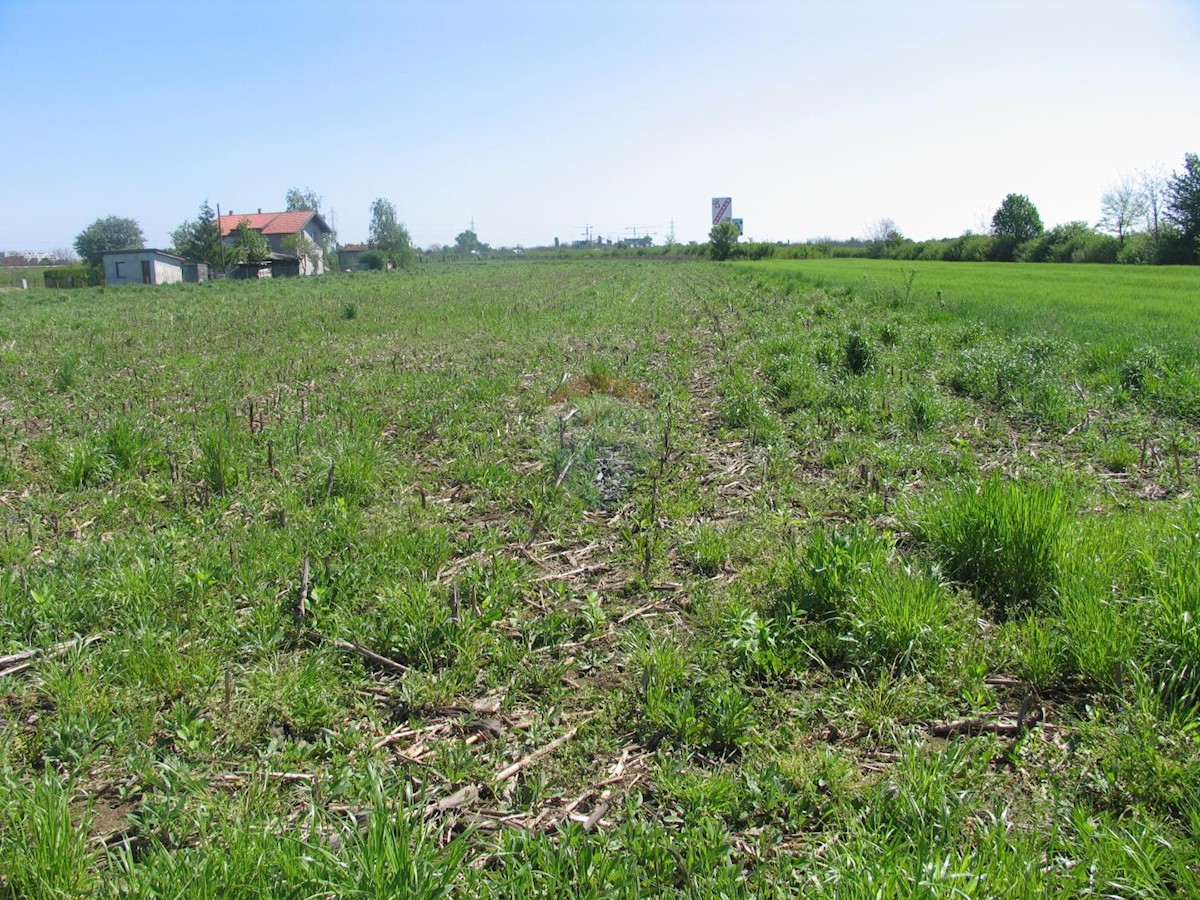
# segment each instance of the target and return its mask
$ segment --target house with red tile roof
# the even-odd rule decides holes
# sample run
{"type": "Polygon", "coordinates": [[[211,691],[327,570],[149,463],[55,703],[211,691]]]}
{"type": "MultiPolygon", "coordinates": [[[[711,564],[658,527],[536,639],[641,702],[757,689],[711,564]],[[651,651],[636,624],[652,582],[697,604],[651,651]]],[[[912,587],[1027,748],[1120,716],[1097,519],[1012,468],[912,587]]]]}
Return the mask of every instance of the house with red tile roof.
{"type": "Polygon", "coordinates": [[[271,251],[270,267],[272,275],[316,275],[325,272],[322,248],[332,231],[319,213],[309,210],[264,213],[260,210],[255,214],[228,213],[219,217],[218,222],[222,241],[231,245],[234,240],[233,233],[244,220],[248,227],[262,234],[267,241],[271,251]]]}

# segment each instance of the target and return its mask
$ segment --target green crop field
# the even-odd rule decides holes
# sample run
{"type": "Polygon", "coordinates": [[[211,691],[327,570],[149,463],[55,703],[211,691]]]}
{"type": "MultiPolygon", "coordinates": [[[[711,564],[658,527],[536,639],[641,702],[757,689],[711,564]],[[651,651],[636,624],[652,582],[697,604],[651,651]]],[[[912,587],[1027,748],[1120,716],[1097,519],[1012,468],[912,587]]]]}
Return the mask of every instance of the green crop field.
{"type": "Polygon", "coordinates": [[[1095,341],[1122,348],[1149,341],[1187,356],[1193,361],[1200,360],[1200,269],[1193,266],[1156,267],[1144,266],[1014,264],[931,262],[849,259],[823,259],[738,264],[740,268],[791,275],[818,284],[836,284],[885,297],[913,295],[939,300],[946,317],[981,321],[1002,332],[1016,335],[1040,329],[1071,340],[1095,341]]]}
{"type": "Polygon", "coordinates": [[[346,897],[506,896],[1161,897],[1200,896],[1200,395],[1195,271],[844,261],[746,264],[598,260],[453,264],[315,279],[0,294],[0,896],[346,897]]]}

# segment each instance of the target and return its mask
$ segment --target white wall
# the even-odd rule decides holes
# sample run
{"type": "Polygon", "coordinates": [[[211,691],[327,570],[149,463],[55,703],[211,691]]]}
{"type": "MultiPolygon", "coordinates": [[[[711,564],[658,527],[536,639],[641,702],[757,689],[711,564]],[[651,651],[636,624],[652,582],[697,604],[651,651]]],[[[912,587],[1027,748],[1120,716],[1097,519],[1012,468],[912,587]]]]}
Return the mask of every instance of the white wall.
{"type": "Polygon", "coordinates": [[[116,254],[108,254],[103,257],[104,278],[107,285],[142,284],[142,261],[150,261],[152,266],[152,277],[155,284],[179,283],[183,281],[182,262],[162,255],[153,250],[131,251],[116,254]]]}

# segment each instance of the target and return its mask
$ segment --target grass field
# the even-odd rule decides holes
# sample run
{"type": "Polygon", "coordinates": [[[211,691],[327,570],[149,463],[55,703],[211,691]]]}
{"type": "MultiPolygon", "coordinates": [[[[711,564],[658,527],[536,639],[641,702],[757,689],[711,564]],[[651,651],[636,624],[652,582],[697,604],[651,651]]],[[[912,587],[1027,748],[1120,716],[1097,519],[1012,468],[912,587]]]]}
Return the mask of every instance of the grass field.
{"type": "Polygon", "coordinates": [[[1136,341],[1153,342],[1194,362],[1200,361],[1200,318],[1195,311],[1200,300],[1200,269],[1193,266],[1142,266],[903,262],[884,260],[821,259],[740,264],[742,268],[797,276],[816,284],[848,285],[887,298],[899,295],[939,299],[948,318],[966,318],[984,322],[1003,333],[1022,334],[1041,329],[1074,341],[1085,340],[1126,347],[1136,341]]]}
{"type": "Polygon", "coordinates": [[[0,896],[495,896],[1166,897],[1200,895],[1200,445],[1200,376],[1184,339],[1198,328],[1186,272],[1104,269],[1109,285],[1090,267],[919,265],[910,289],[900,265],[599,262],[477,264],[315,279],[0,295],[0,896]]]}
{"type": "Polygon", "coordinates": [[[29,267],[25,268],[5,267],[0,267],[0,291],[15,291],[20,290],[21,279],[26,280],[28,290],[45,290],[44,276],[47,267],[29,267]]]}

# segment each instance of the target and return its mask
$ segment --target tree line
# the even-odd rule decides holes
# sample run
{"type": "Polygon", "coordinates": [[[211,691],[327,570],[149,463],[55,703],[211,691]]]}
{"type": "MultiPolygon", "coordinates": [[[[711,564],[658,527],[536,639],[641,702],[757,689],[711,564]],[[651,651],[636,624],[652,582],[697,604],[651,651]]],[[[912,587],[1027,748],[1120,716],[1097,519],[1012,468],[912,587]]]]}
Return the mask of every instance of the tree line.
{"type": "Polygon", "coordinates": [[[1165,173],[1161,167],[1120,179],[1101,194],[1101,217],[1095,225],[1076,220],[1046,229],[1035,205],[1026,194],[1009,194],[995,211],[987,233],[968,232],[958,237],[917,242],[904,237],[892,219],[881,219],[869,226],[867,238],[837,252],[832,246],[829,255],[849,255],[906,260],[1060,262],[1159,264],[1200,264],[1200,155],[1187,153],[1181,170],[1165,173]]]}

